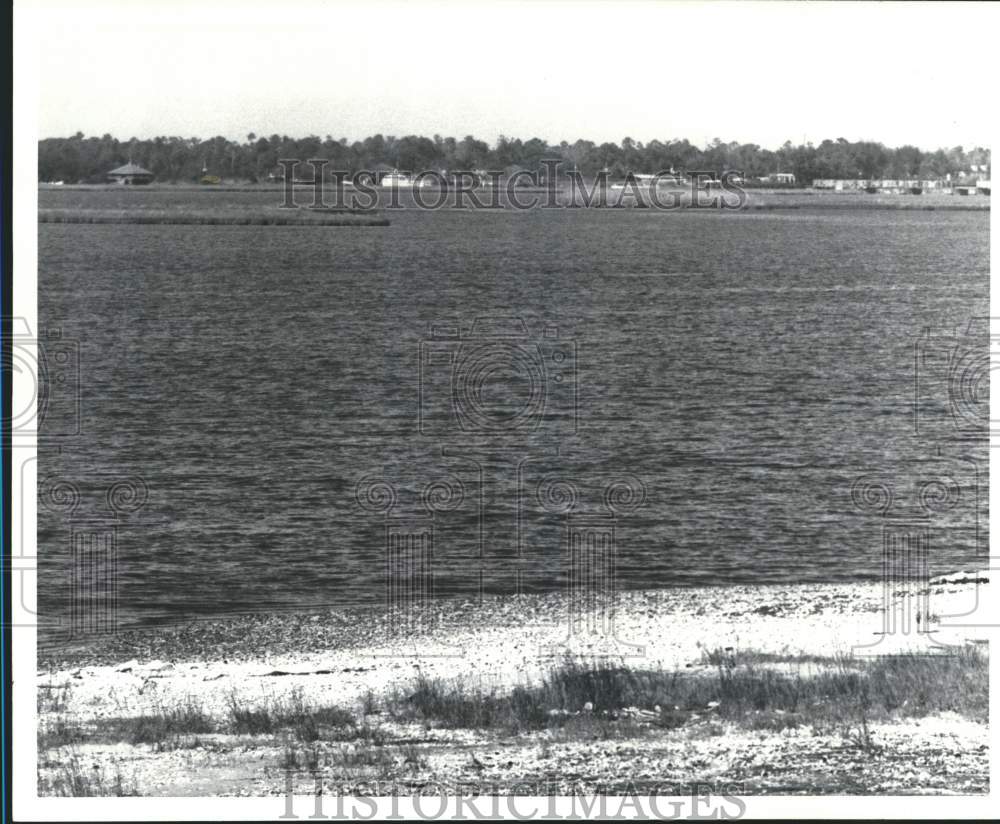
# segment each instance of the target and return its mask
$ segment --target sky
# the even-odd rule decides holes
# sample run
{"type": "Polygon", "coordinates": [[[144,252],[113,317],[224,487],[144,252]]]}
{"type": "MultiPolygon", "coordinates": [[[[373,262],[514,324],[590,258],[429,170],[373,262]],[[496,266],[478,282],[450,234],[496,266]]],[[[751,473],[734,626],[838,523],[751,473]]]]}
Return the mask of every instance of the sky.
{"type": "Polygon", "coordinates": [[[17,0],[14,36],[38,47],[38,137],[112,134],[121,139],[170,135],[245,139],[248,133],[360,139],[372,134],[474,136],[492,142],[500,135],[551,142],[689,139],[700,146],[716,137],[767,146],[842,138],[930,148],[989,145],[996,123],[994,55],[982,38],[996,31],[1000,13],[994,4],[643,2],[315,2],[308,0],[268,3],[182,0],[130,2],[72,2],[65,0],[17,0]]]}

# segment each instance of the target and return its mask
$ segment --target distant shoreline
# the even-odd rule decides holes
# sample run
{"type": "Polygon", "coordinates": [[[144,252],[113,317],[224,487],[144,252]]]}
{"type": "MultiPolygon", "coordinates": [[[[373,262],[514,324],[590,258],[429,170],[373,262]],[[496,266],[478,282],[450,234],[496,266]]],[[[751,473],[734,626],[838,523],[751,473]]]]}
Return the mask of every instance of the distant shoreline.
{"type": "Polygon", "coordinates": [[[52,224],[170,225],[260,226],[367,227],[382,227],[390,225],[390,221],[381,216],[381,209],[365,210],[345,208],[325,211],[305,209],[297,210],[164,210],[142,209],[133,210],[91,209],[39,209],[37,222],[52,224]]]}
{"type": "MultiPolygon", "coordinates": [[[[691,207],[688,189],[678,189],[683,198],[680,206],[672,205],[670,192],[665,190],[659,194],[662,205],[635,202],[634,195],[608,189],[604,205],[595,202],[591,205],[570,201],[568,188],[558,188],[560,208],[605,211],[625,211],[703,213],[739,213],[794,210],[817,211],[930,211],[990,212],[992,198],[988,195],[961,196],[949,194],[874,194],[803,189],[788,190],[747,189],[745,202],[741,208],[691,207]]],[[[91,193],[98,199],[115,192],[137,205],[143,201],[143,193],[207,194],[206,214],[211,215],[216,206],[209,204],[214,196],[230,195],[235,196],[269,193],[274,194],[273,213],[279,214],[291,211],[307,212],[313,192],[312,184],[297,184],[294,188],[297,210],[280,209],[285,190],[283,184],[231,184],[213,185],[155,183],[145,186],[127,187],[111,184],[39,185],[39,193],[45,193],[48,203],[39,210],[40,214],[67,210],[51,208],[53,195],[64,192],[91,193]]],[[[520,210],[511,206],[503,188],[495,195],[490,188],[480,188],[463,196],[462,211],[515,212],[520,210]],[[471,201],[476,197],[484,205],[476,207],[471,201]],[[499,198],[499,205],[493,205],[494,198],[499,198]]],[[[354,211],[420,211],[413,198],[415,189],[402,188],[396,191],[378,188],[379,201],[368,208],[354,211]],[[390,197],[395,197],[394,205],[386,203],[390,197]]],[[[517,199],[534,198],[540,202],[530,209],[546,208],[547,189],[536,187],[516,187],[517,199]]],[[[432,187],[419,190],[426,203],[435,204],[442,196],[442,190],[432,187]]],[[[124,220],[56,220],[47,215],[39,218],[44,222],[156,222],[124,220]]],[[[453,193],[448,193],[445,203],[431,211],[454,209],[453,193]]],[[[325,188],[325,199],[332,203],[336,197],[332,184],[325,188]]],[[[236,221],[221,218],[213,221],[192,219],[186,222],[205,222],[228,223],[236,221]]],[[[345,190],[345,208],[350,208],[351,188],[345,190]]],[[[75,202],[73,212],[90,212],[75,202]]],[[[721,197],[717,189],[704,197],[721,197]]],[[[732,202],[733,194],[727,194],[727,203],[732,202]]],[[[265,206],[252,204],[258,211],[265,206]]]]}

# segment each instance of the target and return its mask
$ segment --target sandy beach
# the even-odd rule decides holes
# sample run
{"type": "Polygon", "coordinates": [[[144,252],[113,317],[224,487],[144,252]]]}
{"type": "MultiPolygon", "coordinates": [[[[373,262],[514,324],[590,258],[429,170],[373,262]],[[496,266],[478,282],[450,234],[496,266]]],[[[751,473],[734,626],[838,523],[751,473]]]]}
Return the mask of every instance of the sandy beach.
{"type": "MultiPolygon", "coordinates": [[[[664,728],[660,708],[622,707],[607,713],[599,734],[570,735],[566,727],[518,736],[398,718],[379,704],[385,698],[407,692],[420,679],[457,683],[493,696],[540,683],[559,660],[599,660],[634,669],[674,672],[685,678],[713,677],[721,650],[739,667],[743,653],[753,653],[758,666],[806,680],[828,668],[828,661],[906,652],[928,653],[987,648],[974,628],[947,628],[986,600],[987,575],[969,572],[935,578],[930,585],[930,634],[884,635],[881,583],[782,585],[623,592],[618,597],[612,633],[608,622],[594,634],[578,623],[571,633],[567,600],[559,594],[442,602],[426,607],[415,621],[423,630],[401,638],[387,613],[348,614],[336,611],[245,616],[120,635],[89,646],[45,650],[39,656],[40,791],[58,792],[58,770],[65,770],[66,749],[122,791],[146,795],[281,794],[290,775],[311,786],[314,771],[358,752],[359,742],[319,735],[303,762],[287,734],[254,735],[208,731],[156,743],[114,742],[70,735],[46,739],[46,732],[71,727],[95,731],[114,721],[160,715],[172,708],[197,706],[200,718],[221,722],[237,706],[340,707],[363,721],[384,754],[378,773],[358,768],[329,772],[329,781],[389,778],[411,788],[424,782],[478,779],[510,791],[514,784],[551,773],[596,789],[624,781],[735,782],[747,792],[983,792],[988,782],[988,726],[948,711],[871,723],[867,746],[852,746],[850,724],[839,730],[804,725],[752,730],[713,717],[711,705],[664,728]]],[[[588,706],[550,710],[586,718],[588,706]]]]}

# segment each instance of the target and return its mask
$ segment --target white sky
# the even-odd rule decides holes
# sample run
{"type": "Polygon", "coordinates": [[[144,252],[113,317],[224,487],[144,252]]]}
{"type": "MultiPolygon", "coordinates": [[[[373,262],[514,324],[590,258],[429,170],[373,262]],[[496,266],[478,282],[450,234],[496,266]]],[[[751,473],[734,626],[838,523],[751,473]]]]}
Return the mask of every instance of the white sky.
{"type": "Polygon", "coordinates": [[[549,140],[689,139],[700,144],[715,137],[776,147],[783,142],[842,137],[930,147],[988,145],[996,120],[995,35],[1000,12],[994,4],[754,3],[706,2],[326,2],[246,2],[175,0],[94,3],[18,0],[14,15],[33,10],[41,14],[39,137],[111,133],[120,138],[172,135],[245,139],[247,132],[361,138],[373,134],[473,135],[492,142],[500,134],[549,140]]]}

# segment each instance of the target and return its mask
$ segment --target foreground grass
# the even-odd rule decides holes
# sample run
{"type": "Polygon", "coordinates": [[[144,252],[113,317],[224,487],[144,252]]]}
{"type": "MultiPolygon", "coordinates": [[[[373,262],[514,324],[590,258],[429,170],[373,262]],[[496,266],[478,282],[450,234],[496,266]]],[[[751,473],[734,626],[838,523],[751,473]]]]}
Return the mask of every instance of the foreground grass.
{"type": "Polygon", "coordinates": [[[988,716],[988,659],[972,648],[947,656],[901,656],[870,660],[830,659],[804,672],[805,662],[797,662],[801,670],[788,674],[767,666],[774,658],[751,653],[742,656],[720,651],[708,655],[716,673],[709,677],[674,671],[633,669],[609,663],[583,663],[568,661],[553,669],[538,686],[521,686],[506,694],[459,682],[419,677],[413,690],[396,690],[386,703],[394,719],[417,719],[452,728],[505,728],[513,733],[562,726],[581,714],[602,718],[618,718],[625,709],[641,713],[662,727],[675,727],[708,715],[755,729],[777,729],[809,723],[822,726],[858,723],[863,729],[870,722],[952,711],[984,723],[988,716]]]}
{"type": "Polygon", "coordinates": [[[120,764],[144,770],[141,780],[163,791],[147,757],[135,762],[114,749],[83,750],[81,745],[126,743],[163,751],[200,748],[238,761],[248,749],[272,750],[270,765],[284,777],[325,775],[358,783],[377,780],[406,788],[444,770],[464,778],[485,772],[503,782],[550,774],[570,753],[572,766],[595,753],[594,742],[615,740],[613,748],[597,746],[593,781],[604,781],[620,772],[616,752],[629,764],[635,753],[678,744],[692,755],[684,768],[697,778],[705,764],[698,740],[718,737],[717,752],[759,743],[772,755],[754,766],[733,762],[734,775],[760,792],[880,792],[888,786],[895,792],[935,785],[984,792],[983,746],[971,743],[936,754],[923,752],[917,740],[899,751],[909,732],[872,734],[869,724],[950,712],[983,724],[988,721],[988,657],[971,646],[947,656],[865,659],[786,656],[732,649],[705,651],[702,668],[675,671],[630,668],[610,661],[565,660],[548,671],[540,681],[506,691],[466,680],[432,678],[422,674],[407,686],[383,695],[369,693],[353,708],[307,702],[301,691],[252,702],[234,690],[222,715],[212,715],[191,700],[136,716],[123,716],[82,723],[69,716],[67,691],[52,686],[39,695],[39,794],[52,796],[139,795],[135,772],[123,777],[120,764]],[[802,726],[806,742],[819,735],[831,746],[819,760],[807,748],[791,773],[776,760],[773,732],[802,726]],[[478,731],[472,736],[441,732],[460,729],[478,731]],[[493,764],[478,764],[475,751],[493,764]]]}
{"type": "Polygon", "coordinates": [[[39,752],[83,743],[124,742],[162,747],[200,746],[199,736],[212,734],[279,736],[290,742],[355,741],[370,747],[382,747],[386,738],[380,729],[369,726],[365,719],[379,713],[396,722],[415,722],[443,728],[494,729],[516,734],[554,728],[571,737],[614,729],[629,736],[648,728],[674,729],[698,721],[726,722],[748,729],[778,730],[809,724],[826,731],[838,731],[866,746],[870,743],[868,723],[950,711],[984,724],[988,718],[988,658],[969,647],[947,656],[901,656],[876,659],[782,657],[760,653],[716,650],[705,654],[710,674],[633,668],[608,662],[567,660],[552,668],[538,684],[518,686],[506,692],[457,680],[420,676],[407,689],[397,689],[382,698],[369,694],[361,701],[362,716],[340,706],[309,704],[298,690],[285,697],[252,704],[233,691],[224,719],[214,719],[193,701],[138,716],[103,719],[98,724],[80,725],[53,707],[39,733],[39,752]]]}
{"type": "MultiPolygon", "coordinates": [[[[304,699],[300,689],[281,699],[268,699],[256,704],[248,703],[234,692],[229,696],[227,717],[215,721],[197,702],[191,700],[174,707],[157,707],[154,712],[130,717],[111,717],[89,726],[73,723],[61,713],[55,713],[39,734],[39,751],[83,743],[112,742],[163,745],[173,742],[176,746],[178,738],[212,734],[248,735],[252,736],[271,735],[287,732],[299,741],[310,742],[319,740],[324,732],[353,730],[356,722],[352,713],[342,707],[314,705],[304,699]]],[[[201,742],[196,738],[189,745],[196,746],[201,742]]],[[[362,734],[353,732],[348,737],[362,734]]]]}
{"type": "Polygon", "coordinates": [[[52,773],[44,779],[40,778],[38,791],[40,795],[62,797],[136,796],[140,794],[135,786],[126,781],[117,765],[113,774],[109,775],[98,765],[87,767],[77,753],[71,751],[65,758],[61,759],[52,773]]]}

